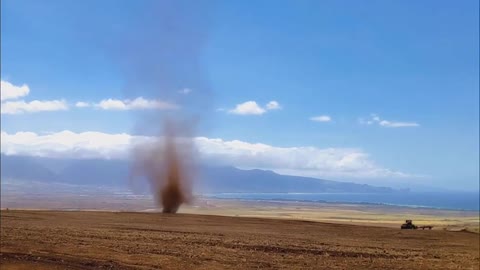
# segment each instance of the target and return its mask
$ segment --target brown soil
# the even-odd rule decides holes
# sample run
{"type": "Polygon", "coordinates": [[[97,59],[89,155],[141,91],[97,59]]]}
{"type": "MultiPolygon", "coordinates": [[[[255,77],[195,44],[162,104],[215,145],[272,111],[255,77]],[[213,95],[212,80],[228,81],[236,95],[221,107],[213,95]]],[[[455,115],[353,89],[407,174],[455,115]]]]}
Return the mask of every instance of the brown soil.
{"type": "Polygon", "coordinates": [[[303,221],[180,214],[99,212],[23,211],[1,211],[1,242],[0,263],[1,269],[269,269],[479,269],[479,234],[465,232],[429,231],[409,231],[391,228],[334,224],[303,221]]]}

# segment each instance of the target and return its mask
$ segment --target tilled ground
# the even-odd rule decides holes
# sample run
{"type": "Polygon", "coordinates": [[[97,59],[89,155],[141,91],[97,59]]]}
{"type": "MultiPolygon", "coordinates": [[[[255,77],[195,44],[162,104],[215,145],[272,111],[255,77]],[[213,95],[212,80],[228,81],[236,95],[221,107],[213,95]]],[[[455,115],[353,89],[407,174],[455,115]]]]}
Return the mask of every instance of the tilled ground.
{"type": "Polygon", "coordinates": [[[475,269],[479,269],[479,234],[465,232],[429,231],[408,231],[389,228],[333,224],[302,221],[179,214],[96,212],[26,211],[10,211],[1,211],[1,250],[0,257],[1,269],[475,269]]]}

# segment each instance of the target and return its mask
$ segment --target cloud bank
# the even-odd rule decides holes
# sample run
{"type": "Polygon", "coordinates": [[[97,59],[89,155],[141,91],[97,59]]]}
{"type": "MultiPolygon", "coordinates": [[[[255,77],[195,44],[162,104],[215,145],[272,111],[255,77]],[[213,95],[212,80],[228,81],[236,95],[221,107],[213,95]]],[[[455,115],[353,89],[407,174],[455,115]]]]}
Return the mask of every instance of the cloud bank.
{"type": "MultiPolygon", "coordinates": [[[[204,161],[218,164],[235,166],[241,168],[251,168],[266,169],[285,174],[332,179],[361,178],[399,178],[410,177],[411,175],[381,167],[374,162],[368,154],[359,149],[349,148],[327,148],[323,149],[314,147],[278,147],[265,144],[244,142],[238,140],[228,141],[203,137],[195,137],[194,141],[201,157],[204,161]]],[[[1,153],[9,155],[24,155],[63,158],[85,158],[124,159],[128,158],[132,146],[152,142],[155,138],[144,136],[133,136],[125,133],[117,134],[110,134],[99,132],[88,132],[76,133],[68,131],[46,134],[39,134],[31,132],[19,132],[11,134],[1,131],[1,153]]]]}

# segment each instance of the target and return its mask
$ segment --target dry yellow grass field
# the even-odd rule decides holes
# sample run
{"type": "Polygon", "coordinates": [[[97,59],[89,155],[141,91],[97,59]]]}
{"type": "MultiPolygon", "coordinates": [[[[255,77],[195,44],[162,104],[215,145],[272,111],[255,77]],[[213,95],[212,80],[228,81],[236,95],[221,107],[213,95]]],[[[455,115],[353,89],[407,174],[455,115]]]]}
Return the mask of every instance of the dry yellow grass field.
{"type": "Polygon", "coordinates": [[[479,213],[475,211],[459,211],[358,204],[241,201],[199,198],[190,205],[183,205],[177,215],[162,215],[150,199],[142,196],[128,199],[124,197],[59,195],[14,197],[8,194],[2,197],[1,225],[1,269],[276,269],[479,269],[479,234],[469,231],[478,231],[479,213]],[[434,225],[434,230],[407,231],[398,229],[405,219],[413,219],[416,225],[434,225]]]}

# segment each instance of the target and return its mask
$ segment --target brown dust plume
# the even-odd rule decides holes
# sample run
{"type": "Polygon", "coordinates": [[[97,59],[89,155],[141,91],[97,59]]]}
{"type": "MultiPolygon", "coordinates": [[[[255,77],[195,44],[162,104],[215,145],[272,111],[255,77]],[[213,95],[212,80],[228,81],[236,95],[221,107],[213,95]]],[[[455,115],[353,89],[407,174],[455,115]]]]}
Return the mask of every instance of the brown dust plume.
{"type": "Polygon", "coordinates": [[[133,142],[131,181],[132,187],[147,182],[158,206],[166,213],[175,213],[181,205],[192,201],[192,186],[196,173],[196,153],[193,139],[195,132],[200,126],[204,129],[206,120],[211,112],[212,95],[202,61],[205,44],[208,38],[209,14],[213,10],[214,1],[202,2],[184,0],[138,1],[129,17],[119,29],[120,39],[109,41],[116,47],[112,51],[119,71],[124,73],[126,94],[128,99],[132,100],[138,97],[165,102],[174,106],[133,112],[136,119],[135,134],[147,136],[140,142],[133,142]]]}
{"type": "Polygon", "coordinates": [[[134,153],[133,165],[133,170],[134,176],[146,178],[149,184],[158,206],[162,207],[164,213],[176,213],[179,208],[182,204],[191,202],[192,198],[192,178],[195,174],[195,157],[192,139],[186,135],[188,128],[182,128],[181,122],[170,119],[165,119],[162,135],[154,138],[148,142],[137,146],[134,153]]]}

